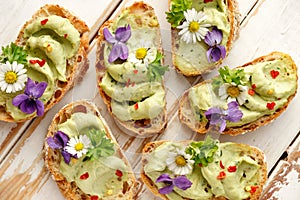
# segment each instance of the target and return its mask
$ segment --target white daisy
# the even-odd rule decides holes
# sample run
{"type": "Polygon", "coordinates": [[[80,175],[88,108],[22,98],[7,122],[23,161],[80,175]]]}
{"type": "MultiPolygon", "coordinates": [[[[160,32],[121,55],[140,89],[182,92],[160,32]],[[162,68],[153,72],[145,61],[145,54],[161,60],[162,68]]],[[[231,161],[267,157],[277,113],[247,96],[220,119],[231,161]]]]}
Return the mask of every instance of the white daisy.
{"type": "Polygon", "coordinates": [[[151,44],[143,41],[141,41],[140,44],[140,48],[135,49],[129,53],[128,60],[133,63],[136,64],[146,64],[146,65],[153,62],[155,60],[157,52],[157,50],[156,48],[151,46],[151,44]]]}
{"type": "Polygon", "coordinates": [[[249,87],[241,85],[237,85],[234,83],[224,83],[219,89],[219,95],[222,100],[227,99],[227,102],[236,101],[240,104],[238,105],[243,105],[245,102],[247,98],[247,94],[248,88],[249,87]]]}
{"type": "Polygon", "coordinates": [[[71,138],[68,142],[66,147],[65,148],[66,151],[72,155],[77,157],[78,158],[82,157],[82,155],[87,153],[87,149],[90,147],[91,143],[90,139],[85,135],[79,135],[79,137],[77,136],[71,138]]]}
{"type": "Polygon", "coordinates": [[[206,28],[211,26],[210,24],[204,23],[207,17],[204,12],[197,12],[193,7],[193,9],[185,11],[184,10],[184,14],[186,21],[182,22],[184,23],[176,28],[181,29],[182,29],[179,33],[180,36],[181,34],[181,39],[187,43],[196,43],[197,40],[200,41],[203,39],[209,30],[210,29],[206,28]]]}
{"type": "Polygon", "coordinates": [[[166,159],[166,163],[168,167],[168,169],[172,171],[175,175],[184,175],[189,174],[192,172],[193,168],[194,160],[191,160],[191,156],[190,155],[185,153],[184,150],[183,150],[176,148],[174,153],[174,151],[169,152],[168,158],[166,159]]]}
{"type": "Polygon", "coordinates": [[[21,90],[25,87],[25,83],[27,80],[27,73],[26,75],[27,70],[25,69],[23,64],[18,64],[15,60],[11,65],[11,63],[7,61],[6,63],[1,63],[0,66],[0,87],[1,91],[8,93],[13,93],[21,90]]]}

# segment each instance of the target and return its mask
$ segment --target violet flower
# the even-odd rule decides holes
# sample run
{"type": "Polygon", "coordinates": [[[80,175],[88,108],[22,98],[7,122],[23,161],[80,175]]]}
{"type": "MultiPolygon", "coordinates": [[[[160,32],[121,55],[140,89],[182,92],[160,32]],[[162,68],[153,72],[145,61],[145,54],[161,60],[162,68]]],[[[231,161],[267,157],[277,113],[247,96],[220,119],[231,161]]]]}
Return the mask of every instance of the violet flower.
{"type": "Polygon", "coordinates": [[[166,184],[168,186],[162,187],[164,188],[159,189],[159,193],[162,194],[168,194],[172,192],[175,186],[183,190],[185,190],[191,187],[192,183],[190,180],[189,181],[185,175],[178,176],[173,179],[167,174],[162,174],[157,178],[156,182],[162,182],[166,184]]]}
{"type": "Polygon", "coordinates": [[[40,83],[32,81],[30,78],[28,78],[25,89],[24,94],[20,94],[15,97],[12,101],[12,104],[17,107],[23,112],[27,114],[30,114],[36,111],[38,116],[42,116],[44,113],[44,106],[43,102],[38,99],[42,96],[48,84],[45,82],[40,82],[40,83]]]}
{"type": "Polygon", "coordinates": [[[209,120],[210,125],[214,126],[219,127],[219,132],[223,132],[225,130],[226,126],[226,121],[236,122],[240,120],[242,118],[243,114],[238,108],[240,107],[236,101],[231,101],[233,102],[228,103],[228,109],[225,109],[227,110],[217,107],[215,107],[208,109],[205,113],[206,118],[209,120]]]}
{"type": "Polygon", "coordinates": [[[210,47],[207,52],[207,56],[208,62],[216,62],[220,60],[221,58],[224,59],[226,55],[226,49],[224,46],[220,45],[221,41],[222,41],[223,35],[222,31],[220,30],[216,27],[215,27],[211,30],[213,31],[208,32],[205,37],[204,40],[205,43],[210,46],[210,47]]]}
{"type": "Polygon", "coordinates": [[[71,154],[66,151],[65,148],[66,147],[69,140],[69,137],[65,133],[61,131],[57,131],[54,135],[53,137],[48,137],[46,140],[49,146],[53,149],[58,149],[60,150],[65,162],[68,164],[69,164],[71,158],[71,154]]]}
{"type": "Polygon", "coordinates": [[[125,43],[127,42],[131,35],[131,29],[129,24],[126,28],[126,26],[117,28],[116,32],[115,33],[115,37],[113,37],[113,36],[108,29],[109,28],[104,28],[103,31],[104,37],[107,42],[114,45],[113,46],[112,49],[109,55],[108,61],[111,63],[118,59],[119,58],[123,60],[126,60],[128,57],[128,48],[125,43]]]}

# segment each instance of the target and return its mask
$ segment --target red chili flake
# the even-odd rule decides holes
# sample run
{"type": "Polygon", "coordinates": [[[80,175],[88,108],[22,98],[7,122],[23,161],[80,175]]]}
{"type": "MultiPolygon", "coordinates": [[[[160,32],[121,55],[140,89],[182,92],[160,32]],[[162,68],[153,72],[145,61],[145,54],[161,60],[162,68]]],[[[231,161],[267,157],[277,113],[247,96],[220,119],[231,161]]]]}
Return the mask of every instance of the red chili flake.
{"type": "Polygon", "coordinates": [[[37,60],[29,60],[30,64],[36,64],[37,62],[37,60]]]}
{"type": "Polygon", "coordinates": [[[134,109],[137,110],[138,110],[139,106],[137,102],[134,106],[134,109]]]}
{"type": "Polygon", "coordinates": [[[252,87],[254,89],[257,87],[256,84],[252,84],[251,88],[252,87]]]}
{"type": "Polygon", "coordinates": [[[132,82],[131,85],[133,88],[135,86],[135,82],[132,82]]]}
{"type": "Polygon", "coordinates": [[[204,3],[212,2],[214,0],[204,0],[204,3]]]}
{"type": "Polygon", "coordinates": [[[223,171],[221,171],[217,177],[218,180],[221,180],[225,178],[226,177],[226,173],[223,171]]]}
{"type": "Polygon", "coordinates": [[[271,77],[274,79],[279,75],[279,71],[273,70],[271,70],[270,73],[271,77]]]}
{"type": "Polygon", "coordinates": [[[225,168],[221,160],[220,162],[220,166],[223,170],[225,168]]]}
{"type": "Polygon", "coordinates": [[[133,74],[137,74],[138,72],[138,70],[136,69],[132,71],[135,73],[133,74]]]}
{"type": "Polygon", "coordinates": [[[83,174],[80,176],[81,181],[82,180],[85,180],[89,178],[89,173],[87,172],[83,174]]]}
{"type": "Polygon", "coordinates": [[[64,38],[67,38],[68,34],[64,34],[64,38]]]}
{"type": "Polygon", "coordinates": [[[98,196],[94,195],[96,196],[91,196],[90,200],[98,200],[98,196]]]}
{"type": "Polygon", "coordinates": [[[41,68],[42,67],[45,65],[46,61],[44,60],[40,60],[42,61],[37,60],[37,62],[41,68]]]}
{"type": "Polygon", "coordinates": [[[199,167],[202,167],[204,165],[201,163],[199,163],[199,167]]]}
{"type": "Polygon", "coordinates": [[[125,85],[125,87],[129,87],[129,86],[131,83],[130,79],[128,79],[125,85]]]}
{"type": "Polygon", "coordinates": [[[122,171],[121,171],[117,169],[115,174],[117,175],[115,176],[122,177],[123,175],[122,171]]]}
{"type": "Polygon", "coordinates": [[[48,19],[45,19],[41,21],[41,25],[45,25],[48,21],[48,19]]]}
{"type": "Polygon", "coordinates": [[[270,102],[272,103],[267,103],[266,107],[270,110],[273,110],[276,104],[274,103],[276,102],[270,102]]]}
{"type": "Polygon", "coordinates": [[[248,92],[249,95],[254,96],[255,94],[255,90],[251,89],[249,89],[248,92]]]}
{"type": "Polygon", "coordinates": [[[251,194],[255,193],[258,187],[259,186],[251,186],[250,194],[251,192],[251,194]]]}
{"type": "Polygon", "coordinates": [[[236,166],[230,166],[227,168],[228,172],[236,172],[237,169],[236,166]]]}

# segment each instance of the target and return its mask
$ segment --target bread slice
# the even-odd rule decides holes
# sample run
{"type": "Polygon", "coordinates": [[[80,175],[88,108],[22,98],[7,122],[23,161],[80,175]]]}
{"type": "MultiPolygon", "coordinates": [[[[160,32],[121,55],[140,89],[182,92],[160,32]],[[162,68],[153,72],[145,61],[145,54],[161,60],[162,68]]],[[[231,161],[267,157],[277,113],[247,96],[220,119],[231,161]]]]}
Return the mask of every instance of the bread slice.
{"type": "MultiPolygon", "coordinates": [[[[179,29],[173,27],[171,28],[172,42],[172,55],[173,65],[178,72],[186,76],[195,76],[207,73],[214,69],[222,63],[222,59],[214,63],[210,63],[204,62],[198,59],[199,58],[207,60],[206,55],[206,51],[205,53],[197,49],[192,48],[197,48],[196,46],[188,48],[182,53],[177,53],[180,46],[180,40],[179,29]],[[189,51],[202,52],[195,55],[188,58],[189,54],[189,51]],[[185,62],[178,63],[176,57],[180,57],[185,62]]],[[[220,3],[224,2],[226,9],[226,14],[228,22],[230,27],[230,31],[228,37],[227,43],[224,45],[226,49],[226,56],[227,56],[232,47],[234,41],[238,36],[241,15],[240,15],[237,0],[215,1],[212,2],[205,3],[201,3],[205,5],[202,7],[210,6],[214,3],[220,3]]],[[[169,6],[171,10],[172,2],[174,0],[169,0],[169,6]]],[[[193,1],[193,5],[194,4],[199,3],[197,1],[193,1]]],[[[203,7],[202,9],[197,11],[203,11],[203,7]]],[[[203,40],[200,42],[203,43],[203,40]]]]}
{"type": "MultiPolygon", "coordinates": [[[[269,54],[258,58],[250,62],[238,67],[238,69],[244,69],[249,71],[249,67],[256,65],[264,65],[264,63],[273,62],[278,62],[283,59],[286,63],[286,67],[289,71],[284,74],[283,70],[285,69],[281,67],[280,75],[292,77],[294,78],[285,80],[286,84],[287,82],[291,83],[290,88],[285,88],[290,91],[290,95],[286,98],[286,102],[279,107],[275,107],[274,112],[267,113],[245,124],[229,127],[224,130],[223,134],[227,134],[234,135],[243,134],[247,132],[252,131],[266,124],[270,123],[286,110],[287,107],[296,94],[297,90],[297,82],[298,78],[296,65],[293,60],[290,56],[284,53],[280,52],[273,52],[269,54]]],[[[192,89],[188,89],[183,95],[180,100],[179,117],[182,123],[186,124],[190,128],[195,131],[201,134],[207,133],[209,129],[208,123],[199,121],[196,117],[191,106],[191,102],[189,99],[189,94],[192,89]]],[[[202,85],[207,84],[211,84],[213,80],[206,80],[191,88],[196,88],[202,85]]],[[[268,84],[260,86],[267,88],[268,84]]],[[[273,79],[267,74],[272,80],[280,80],[278,79],[273,79]]],[[[239,106],[241,107],[245,108],[245,106],[239,106]]],[[[256,84],[253,81],[252,84],[256,84]]],[[[279,84],[285,84],[283,82],[279,84]]],[[[278,103],[276,100],[274,102],[278,103]]],[[[274,90],[276,91],[276,87],[274,90]]],[[[277,99],[280,100],[280,98],[277,99]]]]}
{"type": "MultiPolygon", "coordinates": [[[[48,129],[47,137],[52,137],[58,130],[58,126],[62,123],[66,122],[74,113],[82,113],[91,114],[100,119],[105,129],[106,135],[115,145],[115,151],[114,155],[118,157],[125,163],[128,168],[127,174],[127,181],[122,181],[122,188],[118,194],[109,194],[111,195],[104,198],[105,199],[133,199],[135,192],[136,180],[132,171],[130,165],[110,130],[104,119],[101,115],[96,105],[92,103],[85,100],[80,100],[71,103],[63,107],[55,116],[53,120],[48,129]]],[[[60,164],[62,157],[59,151],[54,149],[50,148],[46,140],[45,141],[43,151],[43,156],[45,164],[51,174],[53,179],[57,184],[61,192],[66,199],[78,200],[83,199],[91,199],[91,195],[85,193],[77,186],[75,182],[68,182],[66,178],[60,171],[60,164]]]]}
{"type": "MultiPolygon", "coordinates": [[[[164,106],[161,112],[157,116],[143,119],[136,119],[124,120],[120,119],[113,113],[112,104],[113,99],[107,94],[101,86],[103,82],[103,78],[108,74],[108,66],[106,65],[108,59],[108,55],[105,55],[105,48],[108,44],[105,40],[103,33],[103,29],[107,28],[109,29],[113,27],[114,32],[116,28],[114,22],[119,19],[118,17],[113,20],[109,21],[103,24],[98,33],[97,54],[96,67],[98,87],[101,96],[107,106],[110,113],[113,117],[116,123],[121,127],[126,129],[126,133],[137,135],[150,135],[162,132],[166,126],[166,114],[165,97],[163,97],[164,106]]],[[[162,54],[163,52],[161,45],[161,41],[159,25],[153,8],[149,5],[142,2],[136,2],[128,8],[123,9],[119,15],[125,15],[124,13],[128,14],[129,17],[125,19],[124,18],[121,20],[125,20],[127,24],[131,22],[130,26],[132,31],[134,31],[134,27],[145,27],[150,30],[155,31],[155,38],[151,41],[156,49],[162,54]],[[128,21],[130,17],[132,21],[128,21]],[[136,23],[132,23],[133,20],[136,23]]],[[[139,35],[139,39],[147,41],[146,37],[149,41],[153,39],[147,38],[146,34],[142,35],[144,36],[139,35]]],[[[164,91],[164,84],[162,79],[160,83],[160,84],[164,91]]],[[[146,96],[142,101],[147,99],[152,96],[146,96]]],[[[113,67],[119,65],[117,64],[110,66],[113,67]]],[[[124,87],[128,87],[125,83],[124,87]]],[[[131,39],[135,41],[135,38],[131,39]]],[[[131,62],[126,62],[127,64],[131,62]]],[[[131,50],[129,47],[129,51],[131,50]]],[[[122,85],[123,83],[119,83],[122,85]]]]}
{"type": "MultiPolygon", "coordinates": [[[[74,86],[77,82],[82,80],[83,77],[89,66],[89,62],[87,56],[87,50],[89,46],[89,42],[88,38],[89,30],[88,26],[84,22],[67,10],[58,5],[53,5],[47,4],[39,9],[32,17],[33,18],[25,23],[20,32],[15,42],[19,46],[25,46],[28,39],[24,37],[24,32],[27,26],[36,20],[41,17],[46,17],[54,15],[62,17],[68,19],[71,23],[78,31],[80,35],[80,42],[79,46],[78,51],[75,56],[71,57],[66,60],[66,70],[65,75],[67,81],[61,81],[57,80],[55,84],[55,89],[52,98],[47,102],[45,104],[44,110],[47,111],[58,102],[59,102],[67,91],[74,86]]],[[[6,111],[6,107],[0,106],[0,120],[11,122],[15,121],[20,122],[25,121],[31,119],[37,115],[30,115],[22,119],[18,120],[13,119],[6,111]]]]}
{"type": "MultiPolygon", "coordinates": [[[[250,193],[250,197],[246,199],[255,200],[259,200],[264,185],[267,179],[267,168],[264,153],[259,149],[255,147],[244,144],[229,143],[234,146],[241,155],[245,155],[255,161],[259,166],[257,173],[258,181],[259,181],[256,186],[256,190],[252,193],[250,193]]],[[[165,200],[170,199],[166,195],[160,194],[158,190],[159,189],[156,185],[156,183],[152,181],[152,179],[148,177],[144,170],[145,166],[149,163],[149,159],[154,151],[162,145],[169,141],[154,141],[156,142],[151,142],[145,145],[143,149],[142,164],[141,176],[142,180],[153,194],[165,200]]],[[[224,200],[227,198],[223,196],[216,197],[213,193],[212,198],[207,199],[214,200],[224,200]]],[[[186,146],[194,141],[182,141],[173,143],[182,144],[186,146]]],[[[180,197],[183,199],[191,199],[186,197],[180,197]]],[[[208,183],[208,188],[212,188],[211,187],[208,183]]],[[[226,165],[224,170],[226,172],[226,165]]],[[[201,183],[199,179],[199,184],[201,183]]],[[[212,161],[212,163],[214,162],[216,161],[212,161]]],[[[206,167],[210,167],[209,165],[206,167]]]]}

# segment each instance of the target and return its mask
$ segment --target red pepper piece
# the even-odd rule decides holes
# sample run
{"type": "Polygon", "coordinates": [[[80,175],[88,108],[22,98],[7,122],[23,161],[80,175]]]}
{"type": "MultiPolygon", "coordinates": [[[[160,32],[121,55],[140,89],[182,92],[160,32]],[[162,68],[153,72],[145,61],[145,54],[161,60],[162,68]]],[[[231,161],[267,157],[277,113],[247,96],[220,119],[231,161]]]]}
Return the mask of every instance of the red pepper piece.
{"type": "Polygon", "coordinates": [[[236,172],[237,169],[236,166],[229,166],[227,170],[229,171],[227,172],[236,172]]]}
{"type": "Polygon", "coordinates": [[[132,71],[135,73],[133,74],[137,74],[138,72],[138,70],[136,69],[132,71]]]}
{"type": "Polygon", "coordinates": [[[217,177],[218,180],[221,180],[225,178],[226,177],[226,173],[223,171],[221,171],[217,177]]]}
{"type": "Polygon", "coordinates": [[[137,110],[138,110],[139,106],[137,102],[134,106],[134,109],[137,110]]]}
{"type": "Polygon", "coordinates": [[[254,89],[257,87],[256,84],[252,84],[251,88],[252,87],[254,89]]]}
{"type": "Polygon", "coordinates": [[[129,87],[130,83],[131,85],[131,81],[132,80],[128,79],[125,85],[125,87],[129,87]]]}
{"type": "Polygon", "coordinates": [[[46,61],[44,60],[40,60],[42,61],[37,60],[36,62],[38,63],[40,67],[43,67],[45,65],[46,61]]]}
{"type": "Polygon", "coordinates": [[[274,79],[279,75],[279,71],[273,70],[271,70],[270,73],[271,77],[274,79]]]}
{"type": "Polygon", "coordinates": [[[95,196],[91,196],[90,200],[98,200],[98,196],[94,195],[95,196]]]}
{"type": "Polygon", "coordinates": [[[259,186],[251,186],[250,194],[251,192],[251,194],[255,193],[258,187],[259,186]]]}
{"type": "Polygon", "coordinates": [[[45,25],[48,21],[48,19],[45,19],[41,21],[41,25],[45,25]]]}
{"type": "Polygon", "coordinates": [[[204,0],[204,3],[212,2],[214,0],[204,0]]]}
{"type": "Polygon", "coordinates": [[[89,173],[87,172],[83,174],[80,176],[81,181],[82,180],[85,180],[89,178],[89,173]]]}
{"type": "Polygon", "coordinates": [[[37,62],[37,60],[29,60],[30,64],[36,64],[37,62]]]}
{"type": "Polygon", "coordinates": [[[220,166],[223,170],[225,168],[221,160],[220,162],[220,166]]]}
{"type": "Polygon", "coordinates": [[[117,169],[115,174],[119,177],[122,177],[123,175],[122,171],[121,171],[117,169]]]}
{"type": "Polygon", "coordinates": [[[64,38],[67,38],[68,34],[64,34],[64,38]]]}
{"type": "Polygon", "coordinates": [[[276,104],[274,103],[276,102],[270,102],[272,103],[267,103],[266,107],[270,110],[273,110],[276,104]]]}
{"type": "Polygon", "coordinates": [[[255,91],[253,89],[249,89],[248,92],[249,95],[254,96],[255,95],[255,91]]]}

